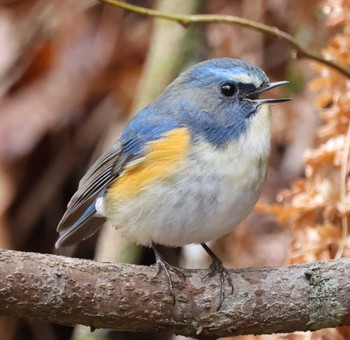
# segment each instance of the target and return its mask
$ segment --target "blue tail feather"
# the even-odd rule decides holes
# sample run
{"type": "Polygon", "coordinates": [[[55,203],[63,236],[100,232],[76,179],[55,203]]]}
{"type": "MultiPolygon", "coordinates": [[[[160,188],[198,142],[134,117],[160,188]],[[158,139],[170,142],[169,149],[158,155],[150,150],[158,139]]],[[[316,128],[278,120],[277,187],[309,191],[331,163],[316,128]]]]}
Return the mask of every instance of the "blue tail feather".
{"type": "Polygon", "coordinates": [[[71,226],[63,230],[60,234],[60,236],[55,245],[56,248],[71,245],[77,242],[77,240],[85,239],[94,234],[100,227],[104,221],[104,218],[96,216],[95,201],[93,201],[87,208],[71,226]]]}

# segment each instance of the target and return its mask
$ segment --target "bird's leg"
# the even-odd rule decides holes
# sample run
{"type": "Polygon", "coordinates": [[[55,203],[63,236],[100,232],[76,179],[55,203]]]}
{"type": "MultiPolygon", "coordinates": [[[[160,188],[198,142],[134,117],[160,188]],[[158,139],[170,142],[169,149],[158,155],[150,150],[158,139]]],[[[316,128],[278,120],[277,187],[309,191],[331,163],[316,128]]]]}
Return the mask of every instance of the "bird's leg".
{"type": "Polygon", "coordinates": [[[186,275],[178,268],[169,264],[169,263],[164,260],[158,248],[158,245],[154,244],[152,244],[152,248],[155,254],[156,263],[157,269],[155,276],[159,274],[161,270],[164,270],[165,275],[168,281],[168,286],[170,294],[173,298],[175,305],[176,299],[176,297],[172,280],[170,271],[171,271],[175,272],[185,280],[186,280],[186,275]]]}
{"type": "Polygon", "coordinates": [[[204,279],[209,276],[210,277],[215,276],[213,275],[219,274],[220,278],[220,299],[219,304],[217,310],[219,310],[225,298],[225,279],[227,280],[228,284],[231,288],[231,294],[233,294],[234,290],[234,286],[228,270],[223,266],[222,262],[218,257],[205,243],[201,243],[201,244],[204,249],[212,259],[213,262],[210,266],[210,270],[208,274],[204,277],[202,278],[204,279]]]}

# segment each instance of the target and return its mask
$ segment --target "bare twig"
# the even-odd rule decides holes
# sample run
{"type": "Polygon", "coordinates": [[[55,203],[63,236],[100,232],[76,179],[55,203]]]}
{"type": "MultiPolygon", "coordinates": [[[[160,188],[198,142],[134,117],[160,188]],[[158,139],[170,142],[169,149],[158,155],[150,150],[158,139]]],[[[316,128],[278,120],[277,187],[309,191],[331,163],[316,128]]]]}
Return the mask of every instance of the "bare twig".
{"type": "Polygon", "coordinates": [[[271,36],[274,36],[284,41],[296,51],[296,56],[300,58],[307,58],[318,62],[332,68],[348,78],[350,78],[350,70],[334,62],[311,50],[300,45],[294,37],[287,33],[275,27],[256,22],[236,16],[226,15],[187,15],[167,13],[130,4],[117,0],[99,0],[101,1],[139,14],[169,20],[176,21],[185,26],[196,23],[225,23],[237,25],[258,31],[271,36]]]}
{"type": "Polygon", "coordinates": [[[202,279],[205,275],[206,270],[186,270],[186,281],[174,275],[173,279],[178,301],[173,306],[173,300],[168,293],[167,281],[162,274],[154,278],[155,268],[130,265],[116,265],[57,256],[6,250],[0,250],[0,315],[35,319],[70,325],[79,323],[96,328],[110,328],[120,330],[154,332],[171,332],[197,338],[215,338],[233,335],[248,334],[284,333],[299,330],[313,330],[350,324],[350,259],[346,258],[335,261],[271,268],[232,270],[231,274],[234,281],[235,290],[233,295],[228,295],[220,311],[216,311],[219,290],[217,277],[202,279]]]}

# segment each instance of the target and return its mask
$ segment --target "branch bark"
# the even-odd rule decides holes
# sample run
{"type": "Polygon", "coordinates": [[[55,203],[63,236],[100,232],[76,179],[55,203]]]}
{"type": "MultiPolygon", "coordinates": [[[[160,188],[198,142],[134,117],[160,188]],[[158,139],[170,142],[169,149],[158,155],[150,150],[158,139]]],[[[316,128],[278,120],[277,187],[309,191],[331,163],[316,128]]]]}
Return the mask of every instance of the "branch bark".
{"type": "Polygon", "coordinates": [[[167,282],[163,274],[155,277],[155,268],[131,265],[117,265],[51,255],[5,250],[0,250],[0,314],[14,317],[34,319],[69,325],[82,324],[96,328],[111,328],[117,330],[156,332],[170,332],[196,338],[217,338],[231,335],[284,333],[300,330],[304,331],[346,325],[350,325],[350,259],[346,258],[335,261],[271,268],[232,270],[231,274],[234,280],[235,290],[233,295],[228,295],[220,311],[216,312],[219,290],[217,277],[203,279],[207,270],[186,270],[187,278],[185,282],[174,274],[173,278],[178,301],[173,306],[172,299],[168,294],[167,282]]]}
{"type": "Polygon", "coordinates": [[[310,59],[327,66],[337,71],[345,77],[350,78],[350,70],[335,62],[299,44],[297,40],[291,35],[275,27],[267,25],[240,17],[228,15],[214,15],[210,14],[206,15],[205,14],[189,15],[167,13],[131,4],[117,0],[98,0],[100,1],[115,6],[143,15],[167,20],[176,21],[185,26],[192,24],[203,23],[224,23],[236,25],[258,31],[268,35],[273,36],[286,42],[289,46],[293,48],[296,53],[296,57],[310,59]]]}

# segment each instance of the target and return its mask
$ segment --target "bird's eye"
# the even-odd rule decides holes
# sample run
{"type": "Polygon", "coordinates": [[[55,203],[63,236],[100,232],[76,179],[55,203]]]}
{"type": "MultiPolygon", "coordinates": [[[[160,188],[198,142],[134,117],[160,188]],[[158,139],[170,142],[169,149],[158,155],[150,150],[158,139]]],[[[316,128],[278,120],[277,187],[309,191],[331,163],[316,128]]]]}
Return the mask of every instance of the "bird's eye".
{"type": "Polygon", "coordinates": [[[220,90],[222,95],[226,97],[230,97],[234,96],[237,92],[238,90],[235,84],[229,83],[225,83],[221,85],[220,90]]]}

